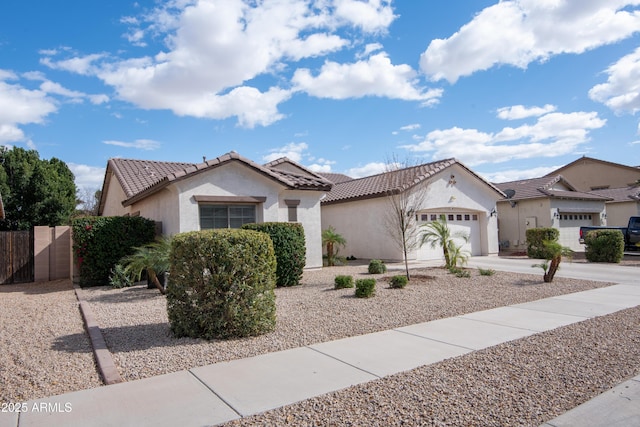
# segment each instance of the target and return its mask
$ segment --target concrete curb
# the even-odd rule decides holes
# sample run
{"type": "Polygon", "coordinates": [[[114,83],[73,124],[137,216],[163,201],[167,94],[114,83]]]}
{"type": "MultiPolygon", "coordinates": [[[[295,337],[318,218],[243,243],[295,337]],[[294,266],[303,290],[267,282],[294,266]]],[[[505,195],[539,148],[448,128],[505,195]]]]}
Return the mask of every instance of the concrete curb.
{"type": "Polygon", "coordinates": [[[99,373],[102,377],[105,384],[108,385],[124,382],[116,367],[111,354],[107,346],[103,336],[96,321],[93,313],[88,303],[80,296],[78,287],[74,283],[74,290],[79,303],[80,311],[82,315],[86,329],[90,339],[99,373]]]}

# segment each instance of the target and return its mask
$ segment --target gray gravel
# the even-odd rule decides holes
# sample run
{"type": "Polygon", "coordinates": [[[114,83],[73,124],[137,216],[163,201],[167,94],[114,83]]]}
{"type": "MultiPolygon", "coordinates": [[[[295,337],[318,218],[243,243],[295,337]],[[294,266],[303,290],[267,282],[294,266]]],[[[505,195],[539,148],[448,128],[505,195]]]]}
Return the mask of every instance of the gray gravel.
{"type": "Polygon", "coordinates": [[[84,297],[90,304],[119,370],[124,380],[133,380],[209,364],[394,328],[486,309],[604,286],[604,283],[557,278],[552,284],[543,284],[540,275],[520,275],[498,272],[493,276],[480,276],[474,269],[472,279],[458,278],[439,268],[417,270],[410,284],[405,289],[390,289],[383,275],[375,275],[379,279],[376,297],[368,299],[355,298],[353,289],[333,290],[333,279],[338,274],[353,274],[354,278],[367,277],[366,266],[328,268],[305,272],[303,286],[276,289],[277,323],[275,332],[257,337],[224,341],[208,341],[186,338],[177,339],[172,337],[167,320],[166,300],[157,290],[139,286],[118,290],[103,287],[83,289],[84,297]]]}
{"type": "Polygon", "coordinates": [[[0,403],[19,403],[24,401],[103,385],[96,370],[90,342],[85,332],[77,300],[70,281],[55,281],[53,282],[6,285],[0,286],[0,403]]]}

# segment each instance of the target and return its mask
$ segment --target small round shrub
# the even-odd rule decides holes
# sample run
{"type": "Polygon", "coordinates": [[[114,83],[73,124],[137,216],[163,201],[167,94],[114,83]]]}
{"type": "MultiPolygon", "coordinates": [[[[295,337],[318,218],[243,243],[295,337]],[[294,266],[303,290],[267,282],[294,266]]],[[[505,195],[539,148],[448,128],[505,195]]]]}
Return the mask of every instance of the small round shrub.
{"type": "Polygon", "coordinates": [[[254,336],[274,331],[276,322],[275,288],[276,280],[276,261],[272,241],[266,233],[237,229],[217,229],[184,233],[174,236],[171,243],[170,269],[171,279],[167,288],[167,310],[171,329],[174,335],[206,339],[254,336]]]}
{"type": "Polygon", "coordinates": [[[368,272],[371,274],[381,274],[386,272],[387,268],[383,261],[378,259],[372,259],[369,264],[368,267],[368,272]]]}
{"type": "Polygon", "coordinates": [[[353,288],[354,284],[353,277],[349,275],[339,275],[335,277],[334,281],[334,285],[335,289],[353,288]]]}
{"type": "Polygon", "coordinates": [[[492,276],[495,274],[495,270],[491,269],[488,269],[478,268],[479,274],[482,276],[492,276]]]}
{"type": "Polygon", "coordinates": [[[593,230],[588,232],[585,236],[585,257],[590,262],[620,263],[624,256],[624,237],[621,231],[617,230],[610,230],[605,229],[601,230],[593,230]]]}
{"type": "Polygon", "coordinates": [[[371,278],[369,279],[358,279],[355,283],[355,296],[359,298],[366,298],[371,297],[375,295],[376,280],[371,278]]]}
{"type": "Polygon", "coordinates": [[[391,288],[403,288],[408,284],[408,280],[406,276],[404,275],[396,275],[391,278],[390,283],[391,288]]]}

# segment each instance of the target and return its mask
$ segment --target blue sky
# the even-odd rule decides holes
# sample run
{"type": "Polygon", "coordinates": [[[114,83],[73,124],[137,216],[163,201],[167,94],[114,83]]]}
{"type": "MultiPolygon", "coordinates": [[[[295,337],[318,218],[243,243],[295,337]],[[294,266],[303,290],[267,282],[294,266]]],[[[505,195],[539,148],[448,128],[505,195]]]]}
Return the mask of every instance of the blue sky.
{"type": "Polygon", "coordinates": [[[380,172],[389,158],[425,162],[454,157],[491,181],[500,182],[540,176],[583,155],[634,166],[640,165],[639,111],[640,107],[640,1],[610,0],[523,0],[517,1],[253,0],[95,1],[78,0],[50,1],[4,0],[0,6],[0,145],[38,149],[41,158],[57,157],[70,165],[80,188],[100,189],[107,160],[114,157],[195,163],[233,150],[262,164],[284,155],[314,170],[362,176],[380,172]]]}

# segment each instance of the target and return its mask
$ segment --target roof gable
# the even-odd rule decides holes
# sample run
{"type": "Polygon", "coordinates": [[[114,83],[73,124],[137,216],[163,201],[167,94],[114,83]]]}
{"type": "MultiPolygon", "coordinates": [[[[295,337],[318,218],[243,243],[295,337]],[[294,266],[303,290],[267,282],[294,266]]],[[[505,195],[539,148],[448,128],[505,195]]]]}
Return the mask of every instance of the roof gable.
{"type": "Polygon", "coordinates": [[[593,200],[606,200],[603,197],[592,193],[586,193],[577,191],[575,187],[561,175],[556,175],[508,182],[495,184],[499,188],[504,192],[508,190],[515,190],[515,195],[509,199],[513,200],[520,200],[538,198],[567,198],[593,200]]]}
{"type": "Polygon", "coordinates": [[[603,165],[626,170],[637,172],[640,170],[640,167],[635,167],[607,161],[593,158],[585,156],[583,156],[566,165],[559,168],[549,173],[544,176],[554,176],[560,174],[564,171],[568,169],[572,168],[578,165],[586,163],[597,163],[603,165]]]}
{"type": "Polygon", "coordinates": [[[332,204],[363,199],[381,197],[406,191],[423,182],[440,172],[456,164],[462,167],[483,183],[501,195],[505,196],[499,189],[476,174],[454,158],[443,160],[395,170],[357,179],[336,183],[326,197],[322,200],[322,204],[332,204]]]}
{"type": "Polygon", "coordinates": [[[188,179],[193,176],[214,169],[230,162],[237,162],[282,185],[289,189],[329,191],[332,184],[328,180],[309,171],[308,176],[291,172],[283,171],[260,165],[234,152],[230,152],[216,158],[196,164],[188,163],[150,161],[114,158],[109,160],[102,195],[104,199],[108,184],[107,177],[110,172],[114,173],[128,198],[122,204],[127,206],[146,197],[179,180],[188,179]]]}

